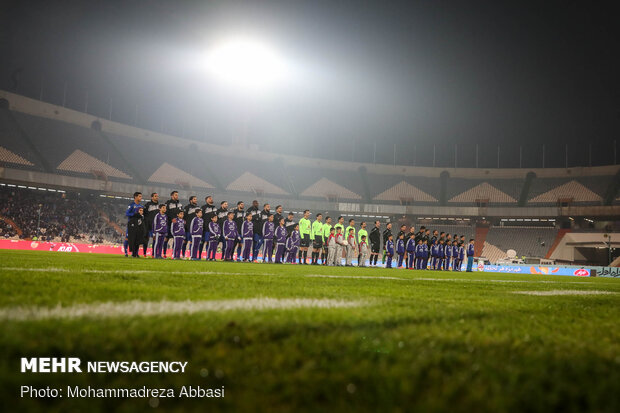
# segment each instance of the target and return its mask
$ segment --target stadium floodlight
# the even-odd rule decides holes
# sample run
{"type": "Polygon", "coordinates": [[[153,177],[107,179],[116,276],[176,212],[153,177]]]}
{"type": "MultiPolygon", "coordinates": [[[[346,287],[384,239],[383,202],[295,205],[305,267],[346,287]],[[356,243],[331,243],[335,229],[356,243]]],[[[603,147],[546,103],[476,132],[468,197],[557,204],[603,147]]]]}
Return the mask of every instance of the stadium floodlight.
{"type": "Polygon", "coordinates": [[[233,38],[219,44],[209,51],[206,58],[206,67],[209,73],[215,78],[229,86],[241,91],[258,92],[272,89],[279,80],[285,75],[286,67],[284,61],[275,49],[264,43],[250,38],[233,38]]]}

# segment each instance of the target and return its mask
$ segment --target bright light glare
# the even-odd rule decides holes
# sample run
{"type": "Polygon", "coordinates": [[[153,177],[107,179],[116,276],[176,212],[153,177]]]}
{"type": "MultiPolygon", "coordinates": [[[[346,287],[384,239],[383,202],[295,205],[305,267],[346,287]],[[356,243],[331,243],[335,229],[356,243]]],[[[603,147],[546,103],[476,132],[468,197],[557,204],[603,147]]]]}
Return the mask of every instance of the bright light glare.
{"type": "Polygon", "coordinates": [[[257,41],[249,39],[233,39],[216,46],[208,53],[206,62],[208,71],[220,81],[239,89],[254,91],[261,91],[271,89],[285,75],[286,69],[284,62],[277,52],[268,46],[257,41]]]}

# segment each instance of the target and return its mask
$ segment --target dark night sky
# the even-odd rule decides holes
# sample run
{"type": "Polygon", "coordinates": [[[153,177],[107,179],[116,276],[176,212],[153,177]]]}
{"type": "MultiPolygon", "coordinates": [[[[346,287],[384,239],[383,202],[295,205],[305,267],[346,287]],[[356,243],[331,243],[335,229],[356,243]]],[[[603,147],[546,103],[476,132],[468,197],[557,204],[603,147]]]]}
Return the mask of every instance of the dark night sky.
{"type": "Polygon", "coordinates": [[[620,131],[619,47],[620,29],[611,2],[563,1],[411,1],[407,2],[359,1],[163,1],[159,0],[49,1],[4,0],[0,20],[0,88],[13,90],[15,71],[19,69],[18,93],[38,98],[43,84],[43,100],[62,104],[63,86],[67,82],[67,106],[82,110],[88,92],[88,112],[107,118],[111,99],[114,120],[167,131],[201,139],[224,141],[230,138],[240,117],[249,120],[251,140],[285,145],[309,139],[320,149],[322,143],[355,139],[362,145],[373,141],[425,146],[435,143],[447,148],[457,142],[465,148],[475,142],[489,148],[504,144],[509,153],[520,144],[532,147],[546,142],[551,153],[564,160],[563,143],[571,143],[571,164],[590,140],[599,148],[608,148],[620,131]],[[255,34],[271,42],[306,71],[307,81],[278,92],[265,101],[241,102],[226,96],[188,63],[219,36],[240,32],[255,34]]]}

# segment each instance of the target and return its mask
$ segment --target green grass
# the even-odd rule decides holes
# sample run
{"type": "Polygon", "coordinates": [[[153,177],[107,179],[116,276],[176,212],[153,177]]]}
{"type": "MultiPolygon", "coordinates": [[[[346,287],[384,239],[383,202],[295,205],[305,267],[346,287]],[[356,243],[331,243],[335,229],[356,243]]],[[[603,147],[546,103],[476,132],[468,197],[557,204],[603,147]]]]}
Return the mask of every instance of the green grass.
{"type": "Polygon", "coordinates": [[[0,251],[0,310],[17,307],[49,307],[135,300],[151,301],[216,300],[263,297],[282,298],[327,298],[364,303],[358,307],[321,309],[239,310],[144,317],[88,318],[29,321],[2,320],[0,339],[0,398],[7,411],[294,411],[563,411],[620,411],[620,282],[614,279],[490,274],[249,264],[159,261],[90,254],[0,251]],[[147,399],[20,399],[19,385],[63,387],[70,385],[102,387],[180,387],[184,385],[227,388],[225,399],[161,399],[154,410],[147,399]],[[80,357],[84,362],[99,360],[174,360],[189,361],[187,374],[19,374],[20,357],[80,357]],[[513,293],[532,290],[592,290],[615,292],[609,295],[559,296],[532,296],[513,293]],[[397,277],[402,279],[344,278],[359,275],[371,277],[397,277]],[[313,274],[339,275],[343,278],[308,277],[313,274]],[[452,281],[423,280],[419,278],[456,279],[452,281]]]}

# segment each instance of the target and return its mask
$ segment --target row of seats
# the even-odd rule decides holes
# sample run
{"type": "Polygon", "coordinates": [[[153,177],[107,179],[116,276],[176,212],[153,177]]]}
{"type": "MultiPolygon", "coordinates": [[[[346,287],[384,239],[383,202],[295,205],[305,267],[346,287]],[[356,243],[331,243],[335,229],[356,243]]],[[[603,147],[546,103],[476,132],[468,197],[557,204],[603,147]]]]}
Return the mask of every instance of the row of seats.
{"type": "Polygon", "coordinates": [[[482,255],[492,261],[506,257],[506,252],[511,249],[515,250],[518,257],[524,256],[533,257],[544,257],[555,240],[557,233],[557,229],[553,228],[533,227],[520,227],[516,228],[508,227],[493,226],[489,230],[483,250],[482,255]]]}
{"type": "MultiPolygon", "coordinates": [[[[58,121],[0,109],[0,164],[42,170],[37,154],[22,140],[22,133],[26,135],[51,167],[58,173],[83,176],[88,175],[114,180],[144,182],[174,187],[179,185],[205,189],[216,188],[234,193],[257,193],[315,199],[369,200],[379,203],[434,205],[442,198],[441,179],[400,175],[387,175],[330,169],[324,167],[286,166],[280,161],[260,161],[240,158],[232,148],[230,155],[217,155],[201,152],[194,148],[151,143],[133,138],[115,135],[58,121]]],[[[471,205],[481,199],[495,205],[513,205],[518,202],[524,183],[523,179],[477,179],[447,178],[444,196],[449,205],[471,205]]],[[[571,198],[575,203],[600,204],[613,176],[603,177],[580,177],[573,179],[549,178],[535,178],[528,197],[528,204],[556,204],[558,199],[571,198]]]]}

